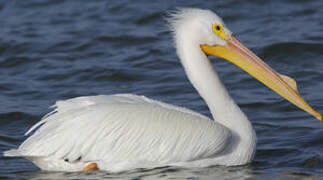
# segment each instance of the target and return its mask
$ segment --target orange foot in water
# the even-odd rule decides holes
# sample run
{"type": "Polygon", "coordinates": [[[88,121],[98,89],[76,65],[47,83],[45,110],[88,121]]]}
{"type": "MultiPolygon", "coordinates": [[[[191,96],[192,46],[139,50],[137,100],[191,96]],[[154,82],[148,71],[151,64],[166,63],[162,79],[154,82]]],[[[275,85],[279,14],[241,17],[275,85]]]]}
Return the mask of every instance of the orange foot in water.
{"type": "Polygon", "coordinates": [[[97,167],[97,163],[91,163],[89,164],[81,170],[85,171],[90,171],[99,170],[98,165],[97,167]]]}

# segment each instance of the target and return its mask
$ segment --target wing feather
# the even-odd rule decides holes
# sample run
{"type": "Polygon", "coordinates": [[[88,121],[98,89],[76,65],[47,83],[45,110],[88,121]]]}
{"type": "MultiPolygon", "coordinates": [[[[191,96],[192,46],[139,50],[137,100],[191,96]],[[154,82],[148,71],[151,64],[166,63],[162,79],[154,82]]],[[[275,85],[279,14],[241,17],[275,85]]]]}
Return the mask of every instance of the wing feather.
{"type": "Polygon", "coordinates": [[[221,152],[227,145],[231,134],[227,128],[214,122],[208,118],[202,115],[187,109],[152,100],[145,97],[129,94],[118,94],[116,95],[105,95],[82,97],[57,102],[53,111],[47,115],[38,123],[31,127],[27,134],[37,129],[19,148],[16,154],[20,154],[24,156],[41,157],[53,157],[59,159],[67,159],[72,162],[78,160],[87,161],[95,161],[99,163],[101,167],[107,167],[112,164],[115,166],[129,166],[133,164],[143,163],[164,164],[178,162],[191,161],[211,157],[221,152]]]}

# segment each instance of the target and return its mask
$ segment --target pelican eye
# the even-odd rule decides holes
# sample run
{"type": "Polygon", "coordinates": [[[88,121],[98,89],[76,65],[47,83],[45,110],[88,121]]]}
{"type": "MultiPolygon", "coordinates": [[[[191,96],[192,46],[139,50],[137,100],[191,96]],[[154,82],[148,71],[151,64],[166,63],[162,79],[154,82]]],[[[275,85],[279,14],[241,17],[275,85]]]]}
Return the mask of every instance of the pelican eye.
{"type": "Polygon", "coordinates": [[[224,40],[227,40],[228,39],[227,35],[228,36],[224,30],[223,26],[220,24],[213,24],[212,29],[214,33],[224,40]]]}

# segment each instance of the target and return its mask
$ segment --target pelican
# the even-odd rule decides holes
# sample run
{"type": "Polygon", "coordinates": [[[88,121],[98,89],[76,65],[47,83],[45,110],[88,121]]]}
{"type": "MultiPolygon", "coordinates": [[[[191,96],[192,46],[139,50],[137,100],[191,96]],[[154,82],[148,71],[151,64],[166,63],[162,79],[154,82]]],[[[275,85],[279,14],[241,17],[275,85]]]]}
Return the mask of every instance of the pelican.
{"type": "Polygon", "coordinates": [[[56,102],[54,109],[26,132],[27,136],[30,132],[35,132],[21,144],[18,149],[13,149],[5,152],[5,156],[21,156],[30,160],[41,169],[52,171],[72,171],[103,170],[111,172],[117,172],[140,168],[151,168],[167,166],[196,167],[204,167],[214,165],[233,166],[246,164],[252,161],[255,153],[256,143],[256,135],[251,123],[230,96],[213,68],[208,56],[215,56],[229,61],[248,73],[290,102],[322,121],[322,115],[316,111],[301,98],[297,90],[296,82],[292,78],[278,73],[266,64],[258,57],[235,38],[219,16],[209,10],[186,8],[171,13],[168,21],[173,34],[178,56],[189,80],[206,103],[213,116],[213,120],[203,115],[188,109],[168,104],[145,97],[132,94],[125,94],[103,95],[79,97],[56,102]]]}

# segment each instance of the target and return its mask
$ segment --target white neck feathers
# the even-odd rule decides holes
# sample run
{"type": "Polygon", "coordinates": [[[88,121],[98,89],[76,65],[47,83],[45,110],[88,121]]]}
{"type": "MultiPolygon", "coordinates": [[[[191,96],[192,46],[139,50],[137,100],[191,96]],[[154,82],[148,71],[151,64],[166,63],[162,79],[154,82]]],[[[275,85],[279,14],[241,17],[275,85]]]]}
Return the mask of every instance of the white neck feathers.
{"type": "Polygon", "coordinates": [[[210,61],[204,53],[200,48],[198,44],[193,42],[189,39],[185,38],[185,33],[183,34],[177,34],[175,41],[176,42],[177,52],[188,78],[198,92],[207,104],[210,110],[215,121],[224,125],[239,134],[243,134],[253,132],[252,126],[247,118],[244,114],[232,99],[227,91],[213,67],[210,61]]]}

